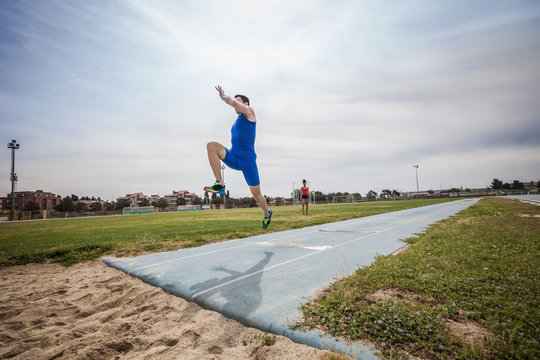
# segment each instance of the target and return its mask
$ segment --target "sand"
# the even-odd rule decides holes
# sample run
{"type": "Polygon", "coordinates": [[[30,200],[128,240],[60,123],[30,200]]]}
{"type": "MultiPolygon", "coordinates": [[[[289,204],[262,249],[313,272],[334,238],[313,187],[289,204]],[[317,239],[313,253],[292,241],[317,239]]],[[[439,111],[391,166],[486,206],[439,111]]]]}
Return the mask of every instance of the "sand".
{"type": "Polygon", "coordinates": [[[0,359],[244,359],[319,359],[326,352],[295,343],[284,337],[277,336],[274,345],[263,345],[264,336],[274,337],[253,328],[249,328],[216,312],[206,310],[195,304],[167,293],[106,265],[98,259],[66,267],[55,264],[31,264],[0,269],[0,359]]]}

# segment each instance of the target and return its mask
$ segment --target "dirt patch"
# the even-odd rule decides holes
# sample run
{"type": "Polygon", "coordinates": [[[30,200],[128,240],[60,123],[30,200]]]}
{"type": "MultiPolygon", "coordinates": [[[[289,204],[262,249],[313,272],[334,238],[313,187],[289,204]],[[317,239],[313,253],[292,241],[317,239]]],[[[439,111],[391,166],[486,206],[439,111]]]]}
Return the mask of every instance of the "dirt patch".
{"type": "Polygon", "coordinates": [[[463,318],[456,321],[452,320],[448,320],[444,321],[444,325],[455,335],[465,340],[466,342],[471,343],[477,346],[481,346],[485,339],[493,338],[495,336],[488,331],[479,324],[469,319],[463,318]]]}
{"type": "MultiPolygon", "coordinates": [[[[494,335],[475,321],[465,318],[461,318],[456,321],[452,320],[445,320],[443,324],[451,333],[469,343],[481,348],[486,339],[493,339],[494,335]]],[[[396,289],[382,289],[366,296],[368,301],[377,302],[384,302],[390,300],[400,300],[415,305],[432,306],[436,305],[435,299],[423,297],[416,294],[402,292],[396,289]]]]}
{"type": "Polygon", "coordinates": [[[518,216],[525,217],[538,217],[536,218],[540,217],[540,214],[521,214],[518,216]]]}
{"type": "Polygon", "coordinates": [[[379,302],[383,302],[394,299],[399,300],[415,305],[425,305],[430,306],[436,304],[435,299],[425,297],[410,293],[406,293],[396,289],[380,289],[373,293],[366,296],[367,301],[379,302]]]}
{"type": "Polygon", "coordinates": [[[533,205],[540,206],[540,202],[535,201],[521,200],[520,200],[521,202],[533,205]]]}
{"type": "Polygon", "coordinates": [[[477,223],[478,221],[478,220],[474,218],[464,217],[466,218],[462,218],[455,220],[457,224],[464,225],[472,225],[477,223]]]}

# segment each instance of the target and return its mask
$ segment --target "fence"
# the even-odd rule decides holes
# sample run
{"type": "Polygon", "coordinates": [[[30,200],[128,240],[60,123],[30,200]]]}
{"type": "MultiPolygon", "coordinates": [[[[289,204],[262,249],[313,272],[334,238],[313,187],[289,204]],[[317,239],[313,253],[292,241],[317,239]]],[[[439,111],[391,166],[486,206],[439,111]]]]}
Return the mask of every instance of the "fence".
{"type": "Polygon", "coordinates": [[[152,206],[142,206],[140,207],[124,207],[122,212],[124,215],[129,214],[141,214],[154,213],[154,207],[152,206]]]}
{"type": "MultiPolygon", "coordinates": [[[[15,211],[14,216],[14,221],[31,220],[54,219],[67,218],[90,217],[101,216],[120,215],[123,213],[120,211],[107,211],[85,212],[64,212],[53,210],[38,210],[34,211],[15,211]]],[[[0,221],[8,221],[10,215],[8,210],[7,212],[7,216],[4,212],[0,212],[0,221]]]]}
{"type": "Polygon", "coordinates": [[[192,211],[201,210],[202,208],[202,206],[200,205],[181,205],[176,209],[179,211],[192,211]]]}

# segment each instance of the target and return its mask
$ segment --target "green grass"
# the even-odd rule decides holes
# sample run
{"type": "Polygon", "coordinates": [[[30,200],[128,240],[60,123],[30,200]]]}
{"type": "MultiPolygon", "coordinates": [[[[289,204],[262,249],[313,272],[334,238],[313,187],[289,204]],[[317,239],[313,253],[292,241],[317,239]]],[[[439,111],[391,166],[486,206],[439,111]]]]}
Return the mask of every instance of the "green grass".
{"type": "Polygon", "coordinates": [[[147,252],[167,251],[182,248],[199,246],[213,242],[246,237],[267,232],[281,231],[410,208],[448,201],[447,199],[384,201],[364,203],[319,205],[310,205],[310,216],[302,216],[300,206],[287,206],[274,208],[274,214],[270,228],[266,231],[262,230],[262,212],[258,208],[152,214],[50,220],[42,221],[0,223],[0,266],[6,266],[51,260],[66,265],[89,259],[97,258],[105,254],[113,254],[117,256],[147,252]]]}
{"type": "Polygon", "coordinates": [[[334,284],[320,297],[303,306],[304,321],[296,327],[318,327],[334,335],[350,340],[366,340],[375,345],[386,358],[399,358],[407,354],[430,359],[527,359],[540,358],[540,278],[540,218],[519,216],[523,214],[540,215],[540,207],[508,199],[488,198],[453,217],[433,226],[424,234],[408,240],[412,245],[408,250],[396,256],[380,257],[370,266],[360,269],[353,275],[334,284]],[[464,336],[465,332],[461,327],[466,326],[473,336],[464,336]]]}
{"type": "Polygon", "coordinates": [[[351,357],[338,353],[327,351],[326,353],[320,356],[320,360],[353,360],[351,357]]]}
{"type": "Polygon", "coordinates": [[[246,346],[253,343],[263,346],[271,346],[275,344],[277,340],[277,339],[276,335],[267,333],[263,333],[251,336],[252,337],[244,338],[242,341],[243,345],[246,346]]]}

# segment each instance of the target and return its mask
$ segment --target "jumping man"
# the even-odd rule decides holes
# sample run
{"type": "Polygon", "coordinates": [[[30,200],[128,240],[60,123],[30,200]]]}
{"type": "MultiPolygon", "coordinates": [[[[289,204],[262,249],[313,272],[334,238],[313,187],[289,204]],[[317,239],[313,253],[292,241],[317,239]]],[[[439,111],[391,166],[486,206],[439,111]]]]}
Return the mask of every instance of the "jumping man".
{"type": "Polygon", "coordinates": [[[203,189],[207,192],[221,194],[225,194],[225,187],[221,174],[221,165],[220,160],[224,162],[228,167],[242,172],[253,196],[264,212],[263,229],[268,228],[272,215],[272,210],[269,209],[265,198],[262,194],[260,188],[260,183],[254,146],[256,131],[256,117],[254,111],[249,105],[249,99],[243,95],[237,95],[233,98],[224,94],[224,90],[219,85],[215,88],[223,101],[234,108],[238,116],[231,129],[231,147],[229,150],[219,143],[210,141],[207,145],[208,159],[216,180],[212,186],[208,186],[203,189]]]}

